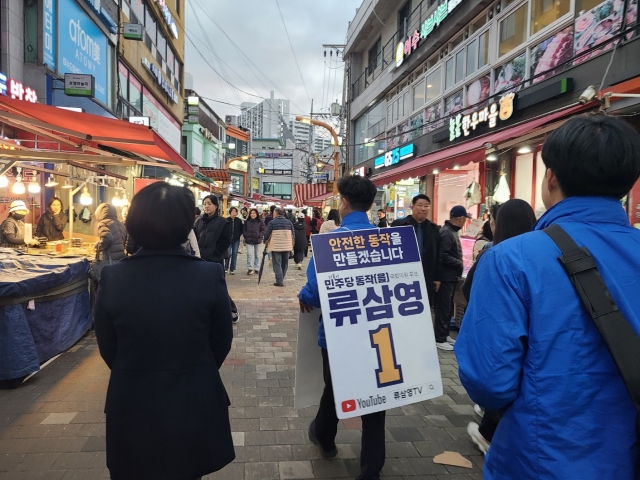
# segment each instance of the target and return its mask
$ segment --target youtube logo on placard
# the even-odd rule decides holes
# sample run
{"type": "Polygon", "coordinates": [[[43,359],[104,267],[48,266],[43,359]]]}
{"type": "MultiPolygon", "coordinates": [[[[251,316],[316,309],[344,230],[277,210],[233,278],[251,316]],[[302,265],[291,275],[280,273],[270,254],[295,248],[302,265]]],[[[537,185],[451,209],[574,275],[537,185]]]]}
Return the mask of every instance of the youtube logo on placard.
{"type": "Polygon", "coordinates": [[[345,413],[351,412],[356,410],[356,403],[355,399],[350,399],[352,400],[347,400],[342,402],[342,411],[345,413]]]}

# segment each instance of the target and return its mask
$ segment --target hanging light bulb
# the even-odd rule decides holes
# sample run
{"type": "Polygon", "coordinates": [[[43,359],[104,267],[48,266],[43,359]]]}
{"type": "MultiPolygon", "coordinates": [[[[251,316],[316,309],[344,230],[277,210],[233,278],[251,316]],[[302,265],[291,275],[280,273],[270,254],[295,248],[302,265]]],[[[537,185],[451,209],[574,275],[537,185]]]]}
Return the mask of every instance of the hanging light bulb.
{"type": "Polygon", "coordinates": [[[16,171],[17,169],[16,181],[13,186],[11,190],[13,194],[21,195],[25,193],[26,191],[25,185],[22,181],[21,168],[17,167],[16,171]]]}
{"type": "Polygon", "coordinates": [[[85,186],[81,195],[80,196],[80,203],[83,205],[87,206],[92,204],[93,200],[88,190],[87,186],[85,186]]]}
{"type": "Polygon", "coordinates": [[[58,185],[58,183],[55,179],[53,175],[51,175],[49,176],[49,180],[45,185],[45,187],[53,187],[58,185]]]}
{"type": "Polygon", "coordinates": [[[112,197],[112,202],[111,202],[113,206],[118,207],[122,206],[122,200],[117,192],[116,192],[113,198],[112,197]]]}
{"type": "Polygon", "coordinates": [[[61,188],[65,189],[69,189],[73,188],[73,186],[70,179],[66,179],[65,182],[65,183],[61,188]]]}
{"type": "Polygon", "coordinates": [[[3,174],[4,175],[0,175],[0,188],[6,188],[9,184],[9,180],[7,176],[3,174]]]}
{"type": "Polygon", "coordinates": [[[121,206],[127,206],[129,205],[129,201],[125,192],[121,200],[121,206]]]}
{"type": "Polygon", "coordinates": [[[40,193],[41,189],[40,185],[37,181],[35,175],[34,175],[31,180],[28,184],[28,189],[29,193],[35,194],[40,193]]]}

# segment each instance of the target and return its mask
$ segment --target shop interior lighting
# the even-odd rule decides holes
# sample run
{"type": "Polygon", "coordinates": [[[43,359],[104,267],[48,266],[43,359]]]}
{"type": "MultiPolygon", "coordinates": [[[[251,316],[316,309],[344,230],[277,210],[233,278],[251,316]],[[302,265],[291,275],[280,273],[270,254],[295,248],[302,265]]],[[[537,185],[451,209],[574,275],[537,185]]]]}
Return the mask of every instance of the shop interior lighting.
{"type": "Polygon", "coordinates": [[[439,173],[439,171],[436,167],[436,169],[434,169],[432,173],[435,175],[439,173]]]}
{"type": "Polygon", "coordinates": [[[528,145],[524,145],[520,147],[519,148],[517,151],[518,154],[527,154],[532,152],[532,150],[530,146],[528,145]]]}
{"type": "Polygon", "coordinates": [[[460,169],[460,165],[454,165],[453,170],[458,170],[460,169]]]}
{"type": "Polygon", "coordinates": [[[124,193],[121,202],[121,206],[127,206],[129,205],[129,201],[126,193],[124,193]]]}
{"type": "Polygon", "coordinates": [[[119,195],[117,191],[111,201],[111,202],[113,206],[118,207],[122,206],[122,200],[119,195]]]}
{"type": "Polygon", "coordinates": [[[69,189],[73,188],[73,186],[71,180],[72,179],[66,179],[64,185],[63,184],[61,188],[64,189],[69,189]]]}
{"type": "Polygon", "coordinates": [[[7,176],[3,174],[4,175],[0,175],[0,188],[6,188],[9,184],[9,180],[7,176]]]}
{"type": "Polygon", "coordinates": [[[26,188],[23,182],[22,183],[21,167],[17,167],[16,170],[17,170],[16,181],[13,185],[11,191],[14,194],[21,195],[25,193],[26,192],[26,188]]]}
{"type": "Polygon", "coordinates": [[[85,185],[82,193],[80,196],[80,203],[83,205],[87,206],[92,204],[93,200],[90,194],[86,185],[85,185]]]}
{"type": "Polygon", "coordinates": [[[51,175],[49,176],[49,180],[45,185],[45,187],[53,187],[58,185],[58,183],[55,179],[53,175],[51,175]]]}
{"type": "Polygon", "coordinates": [[[40,184],[37,182],[35,174],[31,180],[28,184],[28,189],[29,193],[35,194],[40,193],[41,189],[40,184]]]}
{"type": "Polygon", "coordinates": [[[492,153],[488,155],[486,157],[487,162],[488,161],[494,161],[498,160],[498,156],[494,153],[492,153]]]}

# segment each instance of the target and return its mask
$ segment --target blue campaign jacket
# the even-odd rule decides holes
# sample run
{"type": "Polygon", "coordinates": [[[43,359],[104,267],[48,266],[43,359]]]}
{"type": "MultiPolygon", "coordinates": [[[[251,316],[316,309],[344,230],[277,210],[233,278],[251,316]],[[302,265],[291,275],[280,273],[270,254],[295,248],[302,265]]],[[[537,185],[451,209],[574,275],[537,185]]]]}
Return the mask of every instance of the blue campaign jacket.
{"type": "Polygon", "coordinates": [[[634,479],[633,463],[639,452],[634,429],[636,414],[632,401],[608,350],[559,261],[560,251],[552,240],[541,230],[553,224],[560,224],[580,246],[586,246],[594,257],[601,274],[620,310],[636,332],[640,335],[640,231],[630,226],[626,213],[616,199],[592,197],[571,197],[555,205],[539,221],[532,232],[503,242],[485,252],[476,272],[470,300],[455,347],[461,381],[473,400],[489,410],[505,410],[485,460],[484,479],[544,480],[575,480],[634,479]]]}
{"type": "MultiPolygon", "coordinates": [[[[321,308],[317,279],[315,268],[315,255],[310,260],[307,270],[307,282],[300,292],[299,297],[302,302],[315,308],[321,308]]],[[[342,220],[340,228],[337,229],[330,233],[345,231],[358,230],[375,228],[370,222],[366,213],[358,211],[349,214],[342,220]]],[[[324,327],[322,321],[319,326],[318,339],[318,345],[322,348],[327,349],[324,327]]]]}

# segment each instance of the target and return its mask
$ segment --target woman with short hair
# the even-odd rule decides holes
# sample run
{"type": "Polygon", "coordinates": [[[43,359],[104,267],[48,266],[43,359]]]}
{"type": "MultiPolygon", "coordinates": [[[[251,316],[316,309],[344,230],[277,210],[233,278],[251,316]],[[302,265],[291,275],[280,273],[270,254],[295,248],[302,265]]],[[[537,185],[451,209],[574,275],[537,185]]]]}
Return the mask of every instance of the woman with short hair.
{"type": "Polygon", "coordinates": [[[68,222],[68,218],[62,211],[63,206],[61,198],[53,196],[49,201],[45,212],[40,217],[36,230],[36,235],[39,237],[46,237],[48,241],[64,240],[63,232],[68,222]]]}

